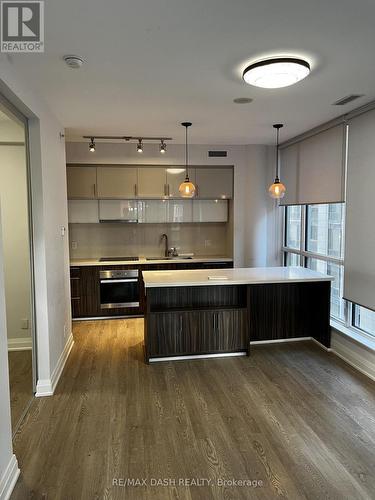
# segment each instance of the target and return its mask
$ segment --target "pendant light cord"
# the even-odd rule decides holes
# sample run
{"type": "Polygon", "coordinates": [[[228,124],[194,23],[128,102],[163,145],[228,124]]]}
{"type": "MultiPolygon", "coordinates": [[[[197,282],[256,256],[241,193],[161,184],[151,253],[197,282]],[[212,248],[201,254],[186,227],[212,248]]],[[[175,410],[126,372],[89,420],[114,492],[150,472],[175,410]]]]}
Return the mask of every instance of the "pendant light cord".
{"type": "Polygon", "coordinates": [[[279,128],[277,128],[277,137],[276,154],[276,178],[278,181],[279,177],[279,128]]]}
{"type": "Polygon", "coordinates": [[[185,130],[185,164],[186,176],[186,180],[190,179],[189,178],[188,173],[188,127],[186,127],[185,130]]]}

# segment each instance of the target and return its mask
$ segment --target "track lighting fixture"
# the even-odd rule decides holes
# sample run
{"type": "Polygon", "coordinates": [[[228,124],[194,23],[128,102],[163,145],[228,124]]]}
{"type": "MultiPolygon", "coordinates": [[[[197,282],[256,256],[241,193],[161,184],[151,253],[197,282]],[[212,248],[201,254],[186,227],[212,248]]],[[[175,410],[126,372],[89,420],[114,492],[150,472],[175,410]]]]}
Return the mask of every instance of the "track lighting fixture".
{"type": "Polygon", "coordinates": [[[166,144],[164,140],[165,139],[161,139],[160,149],[160,153],[163,154],[167,153],[166,152],[166,148],[167,150],[166,144]]]}
{"type": "Polygon", "coordinates": [[[174,140],[170,137],[149,137],[129,136],[131,135],[123,136],[106,136],[96,135],[95,137],[89,136],[83,136],[83,138],[89,140],[89,152],[95,152],[96,148],[95,140],[112,142],[117,141],[136,142],[138,154],[143,152],[143,141],[152,142],[157,142],[159,149],[160,153],[165,154],[167,150],[167,145],[166,141],[174,140]]]}

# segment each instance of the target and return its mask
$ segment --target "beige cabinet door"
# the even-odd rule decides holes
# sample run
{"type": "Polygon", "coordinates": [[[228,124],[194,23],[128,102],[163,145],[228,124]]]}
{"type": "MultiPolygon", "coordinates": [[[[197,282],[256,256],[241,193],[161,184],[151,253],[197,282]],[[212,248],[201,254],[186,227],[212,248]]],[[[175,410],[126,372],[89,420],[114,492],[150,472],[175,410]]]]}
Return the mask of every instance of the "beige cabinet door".
{"type": "MultiPolygon", "coordinates": [[[[179,187],[182,182],[184,182],[186,175],[186,171],[184,167],[167,167],[166,170],[166,179],[168,196],[171,198],[181,198],[179,191],[179,187]]],[[[188,168],[189,177],[190,181],[195,184],[196,178],[195,172],[195,168],[188,168]]]]}
{"type": "Polygon", "coordinates": [[[137,167],[111,167],[97,167],[97,176],[98,198],[103,199],[131,199],[136,197],[137,183],[137,167]]]}
{"type": "Polygon", "coordinates": [[[233,168],[196,168],[196,180],[198,191],[198,197],[202,199],[229,199],[233,198],[233,168]]]}
{"type": "Polygon", "coordinates": [[[67,166],[67,193],[69,199],[94,199],[97,197],[96,180],[96,167],[90,166],[67,166]]]}
{"type": "Polygon", "coordinates": [[[138,198],[161,198],[167,196],[166,175],[166,170],[164,167],[160,168],[156,167],[142,167],[138,169],[138,198]]]}

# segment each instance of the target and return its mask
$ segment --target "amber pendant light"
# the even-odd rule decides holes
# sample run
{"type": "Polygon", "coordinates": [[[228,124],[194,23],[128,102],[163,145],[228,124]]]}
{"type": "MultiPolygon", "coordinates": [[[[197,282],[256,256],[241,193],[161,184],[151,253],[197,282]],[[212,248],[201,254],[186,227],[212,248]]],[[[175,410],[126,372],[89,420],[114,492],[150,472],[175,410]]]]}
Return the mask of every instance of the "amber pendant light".
{"type": "Polygon", "coordinates": [[[192,198],[195,196],[196,188],[194,184],[190,181],[188,173],[188,128],[193,124],[190,122],[184,122],[180,124],[185,127],[185,166],[186,174],[185,181],[179,185],[179,192],[182,198],[192,198]]]}
{"type": "Polygon", "coordinates": [[[268,191],[270,196],[275,199],[281,199],[285,196],[286,188],[284,184],[280,182],[279,175],[279,131],[283,126],[283,124],[275,124],[272,126],[276,129],[277,133],[276,156],[276,174],[275,178],[274,183],[270,186],[268,191]]]}

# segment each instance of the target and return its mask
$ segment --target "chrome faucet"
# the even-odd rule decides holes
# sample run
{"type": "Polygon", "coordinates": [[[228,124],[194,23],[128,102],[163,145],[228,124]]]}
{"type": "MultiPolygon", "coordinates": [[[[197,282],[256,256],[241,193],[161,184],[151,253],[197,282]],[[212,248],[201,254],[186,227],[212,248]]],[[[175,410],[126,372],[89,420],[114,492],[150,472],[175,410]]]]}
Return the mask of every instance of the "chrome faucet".
{"type": "Polygon", "coordinates": [[[165,240],[165,251],[164,253],[165,257],[168,257],[169,255],[168,238],[168,235],[165,233],[164,232],[161,236],[160,241],[162,242],[164,238],[165,240]]]}

